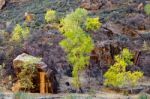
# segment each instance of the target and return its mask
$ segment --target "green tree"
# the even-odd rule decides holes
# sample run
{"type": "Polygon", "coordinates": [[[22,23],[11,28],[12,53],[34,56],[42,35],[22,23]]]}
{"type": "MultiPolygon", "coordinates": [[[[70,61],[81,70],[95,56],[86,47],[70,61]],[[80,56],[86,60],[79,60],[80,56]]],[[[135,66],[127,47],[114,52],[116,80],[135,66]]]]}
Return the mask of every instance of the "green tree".
{"type": "Polygon", "coordinates": [[[126,48],[124,49],[123,50],[120,55],[116,55],[115,57],[115,61],[114,65],[111,66],[108,71],[104,74],[105,80],[104,84],[108,86],[119,87],[123,87],[128,86],[133,87],[137,84],[138,80],[142,77],[143,73],[139,71],[133,71],[135,72],[128,71],[126,70],[127,66],[131,65],[134,63],[130,60],[133,58],[133,54],[127,49],[126,48]]]}
{"type": "MultiPolygon", "coordinates": [[[[63,19],[61,21],[62,28],[61,26],[60,30],[61,32],[65,38],[65,39],[60,42],[60,44],[64,49],[67,53],[67,58],[69,62],[73,65],[73,69],[72,74],[74,78],[73,82],[76,87],[79,88],[81,86],[79,76],[79,72],[86,68],[85,67],[89,65],[90,54],[94,47],[94,44],[92,39],[89,34],[86,33],[83,29],[85,26],[85,21],[86,23],[88,12],[84,9],[79,8],[75,10],[76,11],[69,14],[63,19]]],[[[92,24],[87,25],[91,27],[96,27],[94,23],[94,25],[92,24]]],[[[94,29],[96,28],[91,28],[94,29]]]]}

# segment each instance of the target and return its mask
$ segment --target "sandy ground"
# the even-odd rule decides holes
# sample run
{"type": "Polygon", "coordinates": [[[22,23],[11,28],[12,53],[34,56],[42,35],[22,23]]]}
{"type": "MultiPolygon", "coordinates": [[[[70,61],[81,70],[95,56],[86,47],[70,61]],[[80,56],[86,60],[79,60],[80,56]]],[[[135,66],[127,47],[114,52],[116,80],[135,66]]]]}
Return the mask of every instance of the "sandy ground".
{"type": "MultiPolygon", "coordinates": [[[[10,92],[3,92],[5,93],[0,93],[0,99],[17,99],[14,97],[18,97],[18,99],[140,99],[139,96],[140,98],[141,94],[135,95],[124,96],[124,95],[117,93],[109,93],[101,92],[91,95],[93,94],[41,94],[25,93],[17,94],[19,93],[15,94],[10,92]]],[[[147,94],[143,94],[147,96],[147,98],[145,99],[150,99],[150,95],[147,94]]]]}

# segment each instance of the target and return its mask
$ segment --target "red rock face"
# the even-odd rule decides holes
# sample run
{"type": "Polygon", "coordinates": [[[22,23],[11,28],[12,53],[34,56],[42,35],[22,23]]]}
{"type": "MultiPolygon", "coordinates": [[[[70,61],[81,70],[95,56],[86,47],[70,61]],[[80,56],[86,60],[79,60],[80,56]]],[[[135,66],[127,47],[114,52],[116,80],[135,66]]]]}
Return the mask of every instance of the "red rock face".
{"type": "Polygon", "coordinates": [[[97,10],[101,8],[102,4],[102,0],[83,0],[80,6],[80,7],[84,8],[88,10],[97,10]]]}

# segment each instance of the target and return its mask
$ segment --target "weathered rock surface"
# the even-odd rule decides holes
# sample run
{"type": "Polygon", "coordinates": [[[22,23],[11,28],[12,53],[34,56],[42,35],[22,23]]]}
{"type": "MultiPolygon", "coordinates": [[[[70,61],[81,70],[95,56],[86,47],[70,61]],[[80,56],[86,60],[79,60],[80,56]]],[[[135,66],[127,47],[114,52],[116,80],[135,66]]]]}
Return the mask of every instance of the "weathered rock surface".
{"type": "Polygon", "coordinates": [[[140,68],[141,68],[145,75],[150,77],[150,53],[147,51],[148,52],[144,51],[146,52],[141,52],[141,55],[140,55],[138,64],[140,68]]]}
{"type": "Polygon", "coordinates": [[[86,9],[89,10],[97,10],[101,8],[102,6],[102,1],[104,0],[91,0],[93,1],[89,0],[82,0],[80,7],[81,5],[81,7],[86,9]]]}
{"type": "Polygon", "coordinates": [[[0,11],[2,9],[5,4],[6,0],[0,0],[0,11]]]}

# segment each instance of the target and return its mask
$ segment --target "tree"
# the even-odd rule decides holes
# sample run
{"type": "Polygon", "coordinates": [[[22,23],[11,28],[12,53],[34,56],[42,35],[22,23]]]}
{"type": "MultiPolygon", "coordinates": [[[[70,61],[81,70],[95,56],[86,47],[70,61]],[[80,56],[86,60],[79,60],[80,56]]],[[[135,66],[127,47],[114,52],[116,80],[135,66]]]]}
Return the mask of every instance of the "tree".
{"type": "Polygon", "coordinates": [[[80,88],[81,84],[80,85],[79,72],[80,72],[85,69],[85,67],[89,65],[90,54],[94,47],[94,44],[92,39],[89,34],[84,31],[84,27],[91,30],[94,29],[98,29],[100,26],[100,24],[98,20],[93,18],[90,18],[90,21],[87,17],[88,14],[86,10],[84,9],[79,8],[75,10],[76,11],[69,14],[63,19],[61,21],[62,28],[61,26],[60,30],[61,32],[65,38],[60,43],[60,44],[64,49],[66,53],[67,51],[67,58],[69,62],[73,65],[73,69],[72,74],[74,78],[73,82],[76,87],[79,88],[80,88]],[[92,20],[95,20],[94,23],[95,21],[94,25],[91,21],[92,20]],[[88,19],[88,21],[86,20],[88,19]],[[87,26],[89,27],[86,27],[87,26]]]}

